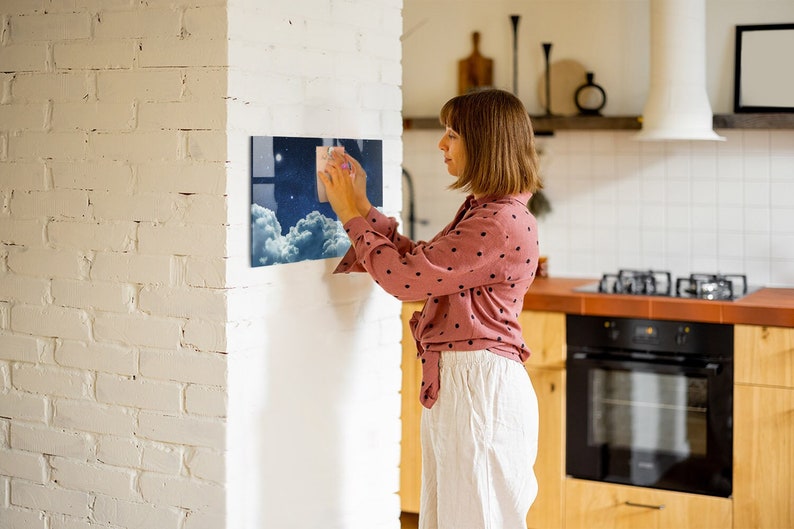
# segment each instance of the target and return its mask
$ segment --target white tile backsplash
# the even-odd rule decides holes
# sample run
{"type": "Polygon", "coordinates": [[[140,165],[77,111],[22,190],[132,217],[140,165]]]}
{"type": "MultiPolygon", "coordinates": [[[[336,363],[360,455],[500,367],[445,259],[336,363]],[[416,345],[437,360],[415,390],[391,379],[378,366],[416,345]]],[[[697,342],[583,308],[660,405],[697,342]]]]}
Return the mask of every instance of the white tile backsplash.
{"type": "Polygon", "coordinates": [[[779,180],[772,181],[770,185],[771,195],[770,201],[773,208],[794,208],[794,175],[792,175],[787,181],[779,180]]]}
{"type": "MultiPolygon", "coordinates": [[[[786,287],[794,285],[794,130],[718,130],[726,142],[637,142],[632,131],[565,131],[538,139],[546,195],[552,204],[552,212],[539,222],[541,251],[549,256],[549,269],[552,276],[593,277],[622,268],[646,268],[669,269],[676,277],[695,272],[746,273],[751,284],[786,287]]],[[[418,239],[431,238],[450,218],[462,200],[462,195],[444,190],[450,179],[439,157],[436,145],[440,131],[405,131],[404,167],[417,176],[416,216],[430,221],[416,229],[418,239]]]]}
{"type": "Polygon", "coordinates": [[[747,130],[743,132],[743,149],[745,153],[750,153],[750,152],[769,155],[770,149],[770,136],[768,131],[747,130]]]}
{"type": "Polygon", "coordinates": [[[771,199],[771,187],[769,181],[753,180],[745,180],[743,189],[744,205],[751,207],[762,207],[768,209],[771,199]]]}
{"type": "MultiPolygon", "coordinates": [[[[744,229],[747,234],[751,236],[758,235],[765,235],[769,236],[771,229],[771,215],[768,207],[762,207],[747,207],[745,210],[744,222],[745,221],[744,229]]],[[[760,255],[756,252],[750,252],[750,255],[760,255]]]]}
{"type": "Polygon", "coordinates": [[[717,157],[717,173],[719,178],[723,181],[742,180],[744,175],[743,156],[740,152],[729,152],[720,152],[717,157]]]}
{"type": "Polygon", "coordinates": [[[770,136],[770,150],[773,154],[779,151],[786,152],[791,156],[794,152],[794,131],[784,131],[786,132],[775,133],[770,136]]]}

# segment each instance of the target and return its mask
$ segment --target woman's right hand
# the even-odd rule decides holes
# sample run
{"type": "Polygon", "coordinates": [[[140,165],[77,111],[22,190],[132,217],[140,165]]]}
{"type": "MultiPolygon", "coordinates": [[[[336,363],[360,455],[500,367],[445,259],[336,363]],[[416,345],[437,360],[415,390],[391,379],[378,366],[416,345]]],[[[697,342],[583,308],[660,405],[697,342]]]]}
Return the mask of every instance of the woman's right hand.
{"type": "Polygon", "coordinates": [[[351,166],[354,177],[353,179],[355,200],[357,209],[362,216],[366,217],[372,207],[371,203],[368,199],[366,190],[367,178],[366,172],[358,161],[354,158],[346,153],[345,152],[344,157],[346,162],[351,166]]]}
{"type": "Polygon", "coordinates": [[[332,151],[328,153],[328,158],[324,170],[317,173],[324,186],[329,203],[343,225],[355,216],[365,216],[359,213],[356,184],[356,175],[353,168],[349,161],[338,153],[332,151]]]}

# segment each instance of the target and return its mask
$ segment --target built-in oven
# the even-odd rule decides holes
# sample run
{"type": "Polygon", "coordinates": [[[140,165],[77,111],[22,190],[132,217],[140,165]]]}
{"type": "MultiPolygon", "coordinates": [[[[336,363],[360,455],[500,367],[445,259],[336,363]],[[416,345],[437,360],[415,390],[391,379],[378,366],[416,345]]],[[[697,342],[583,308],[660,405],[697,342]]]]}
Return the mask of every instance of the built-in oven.
{"type": "Polygon", "coordinates": [[[733,333],[732,325],[593,316],[567,315],[567,334],[566,472],[577,478],[726,497],[732,493],[733,333]]]}

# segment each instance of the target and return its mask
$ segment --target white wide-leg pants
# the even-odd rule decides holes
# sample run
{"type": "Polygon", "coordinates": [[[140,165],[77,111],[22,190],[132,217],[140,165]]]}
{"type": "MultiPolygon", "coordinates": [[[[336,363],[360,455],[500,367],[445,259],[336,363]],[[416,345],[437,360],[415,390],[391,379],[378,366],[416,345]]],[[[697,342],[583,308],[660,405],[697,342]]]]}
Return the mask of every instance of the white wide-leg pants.
{"type": "Polygon", "coordinates": [[[442,352],[440,364],[440,390],[438,400],[431,409],[423,409],[421,425],[422,459],[422,487],[419,529],[526,529],[526,515],[537,494],[537,483],[533,470],[538,444],[538,412],[537,399],[527,372],[522,364],[487,351],[442,352]]]}

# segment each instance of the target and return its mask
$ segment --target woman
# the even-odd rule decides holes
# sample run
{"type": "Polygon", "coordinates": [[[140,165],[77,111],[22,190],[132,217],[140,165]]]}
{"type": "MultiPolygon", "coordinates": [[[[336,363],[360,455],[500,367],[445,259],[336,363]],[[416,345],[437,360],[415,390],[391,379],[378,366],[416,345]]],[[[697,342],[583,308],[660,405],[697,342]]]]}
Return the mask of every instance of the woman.
{"type": "Polygon", "coordinates": [[[347,155],[335,152],[324,173],[320,173],[331,204],[353,243],[335,272],[367,271],[385,291],[402,300],[425,300],[424,310],[413,315],[411,326],[423,367],[421,440],[423,451],[422,495],[420,506],[420,529],[526,529],[526,515],[538,491],[532,467],[536,458],[538,421],[536,396],[522,363],[529,357],[518,321],[526,291],[534,279],[538,256],[537,223],[526,207],[532,193],[541,187],[530,117],[519,100],[508,91],[486,90],[454,97],[441,108],[440,119],[446,130],[439,143],[449,174],[457,178],[450,187],[470,193],[450,224],[428,242],[413,242],[396,232],[397,221],[372,208],[365,194],[365,175],[359,163],[347,155]]]}

